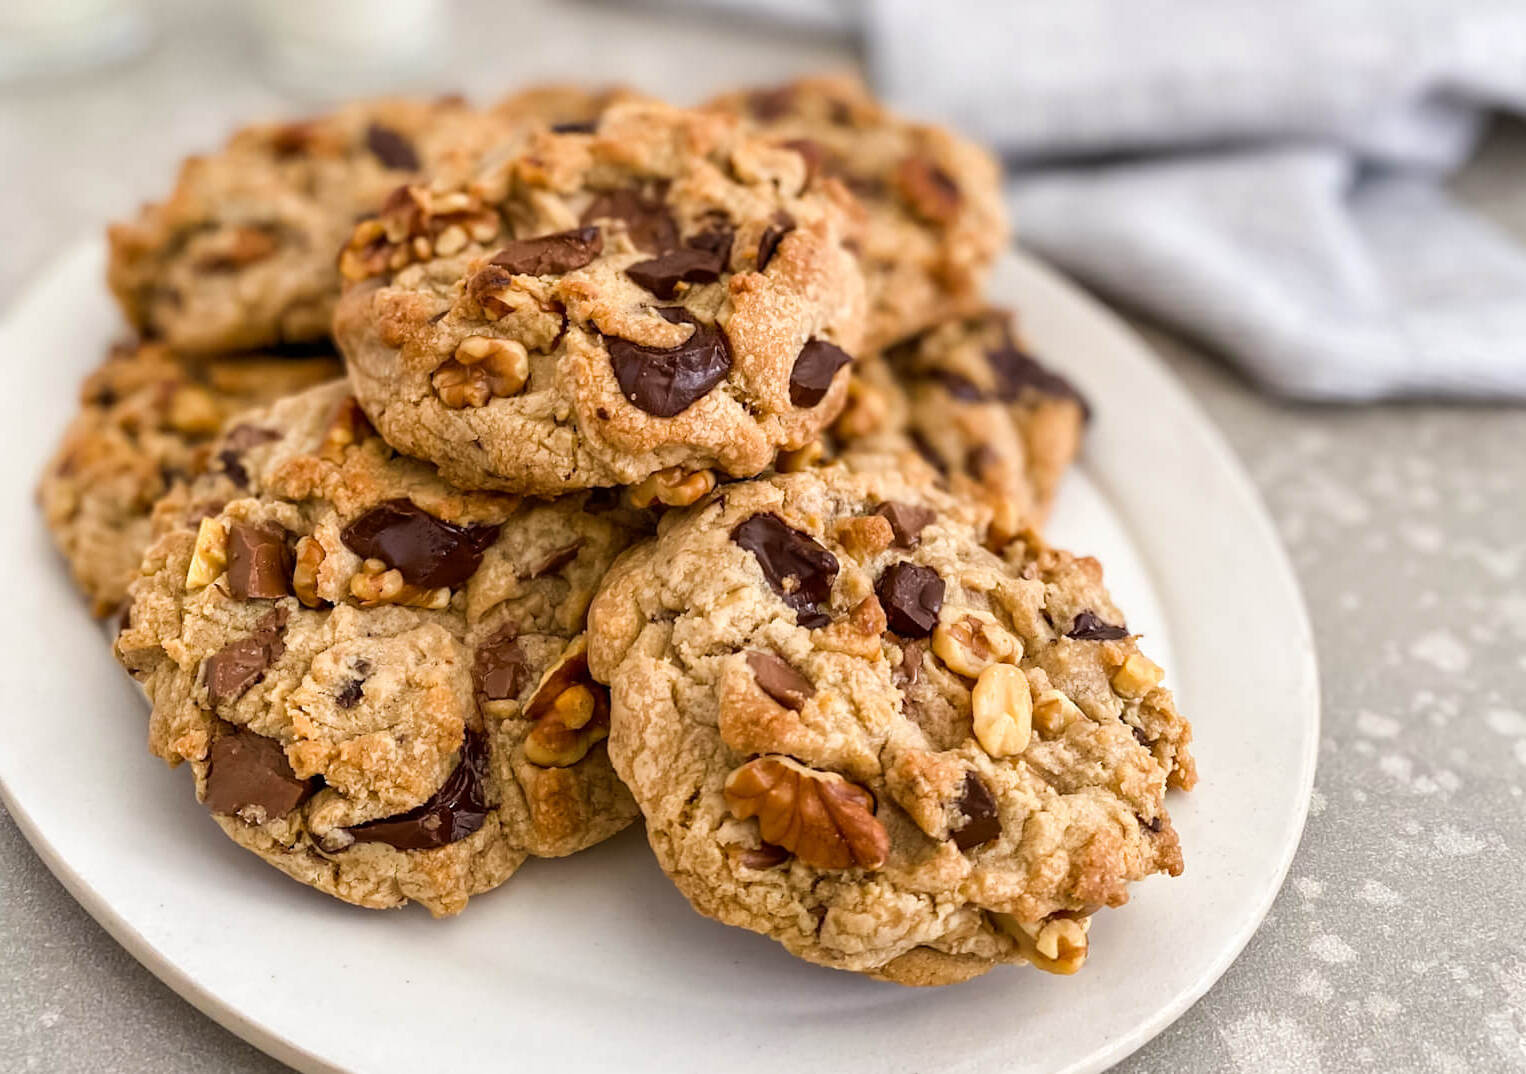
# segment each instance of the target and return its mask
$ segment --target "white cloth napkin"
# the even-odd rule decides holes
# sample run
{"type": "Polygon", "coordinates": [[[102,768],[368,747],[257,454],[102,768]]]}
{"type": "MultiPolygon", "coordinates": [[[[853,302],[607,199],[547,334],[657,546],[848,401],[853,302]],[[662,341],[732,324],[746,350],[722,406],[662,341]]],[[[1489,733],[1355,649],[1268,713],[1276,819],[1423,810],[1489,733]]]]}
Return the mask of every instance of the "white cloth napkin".
{"type": "Polygon", "coordinates": [[[1491,109],[1526,113],[1526,0],[964,0],[956,4],[908,0],[748,0],[754,13],[783,2],[797,21],[852,27],[862,34],[872,82],[898,108],[950,123],[995,145],[1012,163],[1011,198],[1021,240],[1112,297],[1165,321],[1231,357],[1262,385],[1291,396],[1353,400],[1406,396],[1526,397],[1526,249],[1448,199],[1443,179],[1472,153],[1491,109]]]}

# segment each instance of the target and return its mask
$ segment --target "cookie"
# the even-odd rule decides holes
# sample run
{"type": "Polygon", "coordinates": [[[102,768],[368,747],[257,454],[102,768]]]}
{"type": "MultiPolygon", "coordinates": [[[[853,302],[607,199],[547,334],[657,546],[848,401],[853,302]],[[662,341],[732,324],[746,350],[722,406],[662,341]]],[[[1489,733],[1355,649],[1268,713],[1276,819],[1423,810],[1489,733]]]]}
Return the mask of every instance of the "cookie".
{"type": "Polygon", "coordinates": [[[742,118],[759,132],[800,149],[810,159],[817,174],[838,178],[852,190],[862,205],[866,224],[858,243],[870,302],[865,344],[880,348],[923,328],[954,310],[978,305],[990,265],[1011,238],[1000,193],[1000,168],[988,152],[946,129],[910,121],[882,106],[855,77],[825,76],[804,79],[778,87],[734,92],[715,99],[707,106],[742,118]]]}
{"type": "Polygon", "coordinates": [[[599,486],[644,484],[642,495],[668,504],[691,502],[713,486],[717,475],[750,476],[817,435],[841,407],[862,324],[863,280],[848,247],[846,197],[838,185],[813,183],[800,153],[743,136],[732,119],[629,101],[607,109],[593,132],[537,133],[523,154],[489,169],[466,187],[416,186],[358,227],[339,264],[351,284],[336,314],[335,329],[358,399],[380,432],[399,449],[437,464],[446,478],[463,486],[548,495],[599,486]]]}
{"type": "Polygon", "coordinates": [[[201,359],[177,354],[160,344],[114,347],[105,362],[86,379],[80,393],[80,410],[67,428],[39,483],[39,499],[49,531],[96,615],[105,616],[120,604],[151,537],[151,510],[155,502],[180,483],[203,472],[211,456],[212,442],[228,416],[342,375],[337,357],[319,352],[308,355],[257,354],[201,359]]]}
{"type": "Polygon", "coordinates": [[[990,308],[973,314],[951,317],[859,364],[848,405],[833,429],[839,451],[891,451],[907,441],[939,471],[955,496],[980,500],[990,508],[999,541],[1028,528],[1040,528],[1047,519],[1062,478],[1078,454],[1090,413],[1086,400],[1068,380],[1033,357],[1018,336],[1010,312],[990,308]]]}
{"type": "Polygon", "coordinates": [[[587,677],[583,619],[595,586],[617,553],[639,534],[643,518],[590,494],[549,502],[454,490],[424,463],[396,454],[372,431],[342,382],[318,388],[243,417],[220,442],[219,465],[196,491],[241,490],[225,503],[193,495],[193,508],[148,551],[115,652],[153,702],[149,745],[171,765],[190,762],[198,796],[230,838],[292,877],[348,902],[380,909],[416,900],[438,916],[460,911],[471,896],[502,884],[527,856],[560,856],[593,844],[624,828],[638,812],[608,762],[608,694],[587,677]]]}
{"type": "Polygon", "coordinates": [[[529,130],[554,122],[591,118],[607,97],[567,89],[512,96],[493,109],[477,110],[455,97],[436,100],[384,99],[355,102],[326,115],[300,121],[253,125],[236,133],[219,152],[186,160],[169,197],[110,229],[108,281],[129,321],[141,332],[183,350],[220,351],[326,339],[341,283],[334,259],[359,217],[376,211],[393,190],[423,174],[467,175],[494,151],[506,151],[529,130]]]}
{"type": "Polygon", "coordinates": [[[837,466],[730,485],[665,523],[660,536],[626,553],[606,578],[589,615],[589,659],[594,678],[612,685],[611,759],[642,809],[659,863],[701,913],[772,937],[807,961],[911,984],[948,984],[1009,961],[1069,974],[1085,959],[1089,915],[1126,901],[1129,882],[1182,869],[1181,847],[1166,810],[1165,789],[1195,782],[1188,726],[1101,584],[1101,567],[1025,536],[992,554],[963,506],[936,490],[886,471],[859,473],[837,466]]]}

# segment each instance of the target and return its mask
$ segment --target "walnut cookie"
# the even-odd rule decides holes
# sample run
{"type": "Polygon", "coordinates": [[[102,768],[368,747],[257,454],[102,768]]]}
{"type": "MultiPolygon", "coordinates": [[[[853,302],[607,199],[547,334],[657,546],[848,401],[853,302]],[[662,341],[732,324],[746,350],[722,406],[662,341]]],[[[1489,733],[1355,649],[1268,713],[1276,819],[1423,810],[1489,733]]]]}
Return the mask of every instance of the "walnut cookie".
{"type": "Polygon", "coordinates": [[[128,319],[139,331],[182,350],[219,351],[325,339],[342,283],[334,261],[359,216],[376,211],[391,191],[422,174],[469,175],[487,156],[508,151],[530,131],[550,123],[587,121],[617,94],[547,87],[509,97],[491,109],[478,110],[453,96],[436,100],[378,99],[350,103],[329,114],[303,120],[253,125],[237,132],[220,151],[186,160],[169,197],[110,229],[108,281],[128,319]]]}
{"type": "Polygon", "coordinates": [[[942,481],[957,498],[977,500],[991,510],[991,528],[997,543],[1046,522],[1064,473],[1077,456],[1090,413],[1086,400],[1071,383],[1029,355],[1016,332],[1010,312],[989,308],[973,314],[954,316],[858,364],[849,387],[849,401],[822,450],[859,456],[874,452],[903,452],[909,446],[939,471],[942,481]]]}
{"type": "MultiPolygon", "coordinates": [[[[600,502],[595,493],[548,502],[455,490],[424,463],[395,454],[369,427],[343,382],[322,386],[245,416],[226,435],[217,456],[221,470],[236,468],[242,495],[225,503],[201,500],[149,549],[115,650],[153,702],[150,747],[171,764],[190,761],[198,797],[232,839],[296,879],[349,902],[380,909],[416,900],[437,915],[459,912],[470,897],[505,882],[526,856],[567,855],[618,832],[638,814],[607,758],[608,694],[588,678],[582,624],[596,584],[617,553],[640,534],[645,516],[600,502]]],[[[228,489],[226,472],[212,472],[198,491],[228,489]]]]}
{"type": "Polygon", "coordinates": [[[612,684],[611,759],[640,804],[658,861],[700,912],[773,937],[805,960],[909,984],[950,984],[1009,961],[1072,973],[1086,957],[1089,914],[1127,901],[1127,884],[1156,872],[1180,873],[1182,854],[1163,799],[1166,787],[1194,784],[1189,728],[1101,585],[1101,568],[1024,536],[993,555],[962,506],[937,490],[885,471],[859,473],[837,466],[730,485],[664,522],[658,537],[627,552],[608,574],[589,614],[589,662],[595,679],[612,684]]]}
{"type": "Polygon", "coordinates": [[[780,87],[740,91],[720,96],[705,106],[744,119],[757,131],[801,150],[819,174],[841,178],[861,202],[866,226],[858,243],[868,291],[867,347],[880,348],[923,328],[955,310],[978,305],[990,265],[1011,238],[1000,192],[1000,168],[987,151],[943,128],[912,122],[882,106],[854,76],[830,75],[803,79],[780,87]]]}
{"type": "Polygon", "coordinates": [[[300,357],[278,354],[233,355],[204,360],[177,354],[158,344],[117,346],[81,386],[79,411],[68,426],[39,483],[38,495],[45,521],[80,590],[91,600],[93,613],[103,617],[119,605],[152,537],[152,505],[170,490],[202,472],[210,461],[213,440],[230,415],[343,375],[337,356],[319,353],[300,357]]]}
{"type": "Polygon", "coordinates": [[[416,186],[391,200],[379,218],[361,222],[339,262],[351,284],[336,313],[335,332],[361,404],[383,435],[400,449],[437,464],[446,478],[464,486],[540,494],[611,485],[636,485],[641,496],[671,504],[691,502],[713,486],[717,474],[749,477],[810,440],[839,412],[862,325],[864,282],[847,244],[850,196],[836,181],[813,181],[799,153],[745,136],[728,117],[683,111],[653,102],[625,102],[606,109],[593,131],[539,132],[521,155],[491,167],[466,187],[416,186]]]}

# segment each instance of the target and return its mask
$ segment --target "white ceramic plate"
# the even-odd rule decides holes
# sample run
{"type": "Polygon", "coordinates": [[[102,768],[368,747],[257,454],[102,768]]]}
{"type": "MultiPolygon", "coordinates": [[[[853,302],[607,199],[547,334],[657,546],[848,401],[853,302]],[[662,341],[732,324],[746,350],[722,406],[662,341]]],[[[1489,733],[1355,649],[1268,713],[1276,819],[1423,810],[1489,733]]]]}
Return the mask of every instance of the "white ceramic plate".
{"type": "Polygon", "coordinates": [[[299,886],[231,844],[194,801],[187,772],[170,772],[145,751],[145,709],[132,683],[118,671],[52,551],[31,502],[35,476],[74,405],[74,384],[121,329],[101,285],[102,249],[92,243],[67,256],[18,306],[0,332],[8,379],[0,413],[9,447],[0,468],[8,606],[0,655],[0,784],[6,805],[50,868],[117,940],[192,1004],[251,1042],[304,1071],[413,1072],[436,1069],[812,1071],[1093,1071],[1122,1058],[1169,1024],[1217,979],[1253,933],[1276,893],[1302,830],[1315,762],[1319,701],[1310,631],[1288,563],[1247,479],[1206,420],[1132,334],[1096,303],[1031,260],[1007,258],[991,288],[996,300],[1020,307],[1037,352],[1062,362],[1096,407],[1083,466],[1067,482],[1051,532],[1057,543],[1102,558],[1112,590],[1194,721],[1202,782],[1192,795],[1172,795],[1171,809],[1187,858],[1185,876],[1142,883],[1128,906],[1096,917],[1088,966],[1071,979],[1011,967],[945,990],[908,990],[798,963],[771,941],[699,918],[653,865],[639,830],[569,860],[534,862],[456,919],[437,922],[415,909],[384,914],[350,908],[299,886]]]}

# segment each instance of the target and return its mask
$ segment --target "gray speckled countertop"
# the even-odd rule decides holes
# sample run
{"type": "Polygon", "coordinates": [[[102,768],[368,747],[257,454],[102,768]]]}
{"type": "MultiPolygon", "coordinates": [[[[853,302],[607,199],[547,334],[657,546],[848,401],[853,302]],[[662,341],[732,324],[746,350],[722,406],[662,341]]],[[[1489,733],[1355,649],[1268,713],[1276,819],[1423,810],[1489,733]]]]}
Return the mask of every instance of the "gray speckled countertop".
{"type": "MultiPolygon", "coordinates": [[[[1227,436],[1256,481],[1290,550],[1312,617],[1323,676],[1324,725],[1317,782],[1307,830],[1284,891],[1240,960],[1191,1012],[1119,1068],[1131,1072],[1218,1070],[1269,1072],[1526,1070],[1526,561],[1526,407],[1402,405],[1353,409],[1287,405],[1256,394],[1221,364],[1146,324],[1144,332],[1227,436]]],[[[252,75],[241,40],[219,25],[180,23],[147,57],[123,69],[52,84],[0,89],[0,150],[9,212],[0,293],[13,295],[65,244],[164,187],[180,154],[216,142],[235,119],[292,107],[252,75]]],[[[123,951],[74,903],[0,811],[0,1071],[270,1072],[285,1069],[197,1013],[123,951]]],[[[462,61],[456,82],[480,94],[530,77],[580,77],[589,22],[622,43],[598,74],[681,96],[824,65],[847,55],[836,42],[679,24],[637,11],[473,2],[465,7],[475,31],[511,25],[524,52],[462,61]]],[[[1504,124],[1457,184],[1467,200],[1526,238],[1526,128],[1504,124]]]]}

